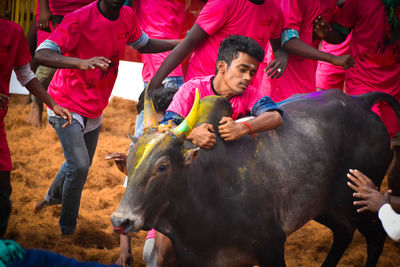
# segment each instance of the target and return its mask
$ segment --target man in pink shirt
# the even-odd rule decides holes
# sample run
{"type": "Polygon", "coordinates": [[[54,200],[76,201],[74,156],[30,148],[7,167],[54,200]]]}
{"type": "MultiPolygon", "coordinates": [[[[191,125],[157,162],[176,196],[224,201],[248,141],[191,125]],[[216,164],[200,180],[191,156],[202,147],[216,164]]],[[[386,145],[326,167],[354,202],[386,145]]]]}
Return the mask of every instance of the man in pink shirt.
{"type": "MultiPolygon", "coordinates": [[[[344,68],[340,66],[336,66],[330,63],[323,61],[318,61],[316,72],[316,84],[317,90],[339,89],[343,91],[345,88],[345,72],[344,68]]],[[[351,37],[351,33],[344,43],[335,45],[331,44],[324,41],[321,44],[320,50],[327,53],[338,56],[342,55],[349,54],[350,43],[351,37]]]]}
{"type": "MultiPolygon", "coordinates": [[[[323,61],[318,61],[316,72],[316,84],[317,90],[337,89],[344,90],[345,70],[340,66],[336,66],[330,63],[323,61]]],[[[320,46],[320,50],[327,53],[338,56],[341,55],[349,54],[351,34],[350,33],[345,42],[338,44],[330,44],[326,41],[322,41],[320,46]]],[[[340,13],[341,9],[345,3],[345,0],[338,0],[336,9],[332,21],[336,20],[340,13]]]]}
{"type": "Polygon", "coordinates": [[[347,68],[353,65],[353,61],[349,55],[339,56],[335,56],[318,50],[320,40],[313,35],[313,27],[314,21],[318,16],[322,16],[325,20],[330,21],[336,6],[336,0],[281,0],[281,5],[285,20],[284,30],[282,34],[282,45],[290,54],[286,70],[280,79],[275,80],[271,80],[264,76],[263,86],[262,90],[267,91],[271,98],[275,101],[281,101],[297,93],[307,93],[316,91],[315,74],[317,64],[317,60],[329,62],[335,65],[347,68]]]}
{"type": "Polygon", "coordinates": [[[162,52],[170,50],[179,42],[175,40],[171,41],[151,39],[141,30],[132,9],[128,7],[123,7],[124,0],[100,0],[66,15],[61,23],[48,39],[43,42],[38,48],[35,57],[39,63],[51,67],[58,68],[49,86],[48,92],[55,99],[70,109],[73,116],[72,125],[65,128],[59,127],[64,123],[63,119],[55,115],[52,111],[48,110],[50,124],[54,127],[61,142],[64,154],[66,159],[54,180],[44,200],[38,202],[34,209],[36,213],[46,205],[61,204],[61,211],[59,224],[63,235],[72,234],[76,226],[76,221],[79,210],[81,194],[97,144],[102,120],[102,113],[107,104],[117,76],[119,61],[127,43],[142,53],[162,52]]]}
{"type": "Polygon", "coordinates": [[[9,195],[11,194],[10,172],[12,169],[12,165],[10,153],[6,138],[5,125],[4,119],[7,113],[9,98],[9,89],[12,70],[14,70],[21,85],[26,87],[30,92],[38,97],[54,110],[54,113],[63,118],[65,123],[64,127],[72,122],[72,117],[68,110],[59,106],[45,91],[36,77],[31,70],[29,64],[31,60],[31,56],[27,41],[21,28],[18,24],[0,18],[0,34],[2,37],[0,40],[0,60],[2,63],[0,66],[0,191],[4,192],[9,195]]]}
{"type": "MultiPolygon", "coordinates": [[[[262,96],[257,89],[250,85],[252,79],[255,75],[259,64],[264,60],[264,50],[252,39],[248,37],[239,35],[231,35],[222,42],[219,49],[216,65],[216,74],[194,78],[183,84],[174,97],[161,123],[167,124],[171,119],[175,125],[179,125],[188,114],[195,97],[196,88],[199,91],[200,99],[206,96],[213,95],[219,95],[228,98],[231,104],[232,109],[232,113],[230,118],[225,117],[221,119],[218,131],[222,138],[226,141],[231,141],[239,139],[243,135],[274,129],[282,124],[281,109],[267,96],[262,96]],[[242,123],[233,121],[249,114],[256,117],[242,123]]],[[[204,123],[193,130],[188,137],[194,144],[206,149],[211,149],[216,141],[213,126],[208,123],[204,123]]]]}
{"type": "MultiPolygon", "coordinates": [[[[320,35],[327,41],[331,43],[339,43],[345,40],[351,29],[353,29],[350,47],[350,52],[354,59],[356,67],[351,69],[347,70],[345,80],[347,93],[356,95],[368,92],[379,91],[390,94],[400,101],[400,26],[398,23],[400,16],[400,10],[399,1],[365,0],[347,0],[336,23],[332,25],[332,31],[329,31],[326,22],[320,20],[322,29],[320,35]]],[[[379,115],[387,128],[392,138],[399,130],[397,119],[391,107],[383,103],[374,106],[373,110],[379,115]]]]}
{"type": "MultiPolygon", "coordinates": [[[[78,9],[96,0],[37,0],[36,19],[36,33],[37,39],[35,43],[39,45],[50,36],[51,32],[53,32],[57,25],[60,24],[65,15],[78,9]]],[[[43,104],[40,100],[33,96],[31,96],[32,103],[31,104],[31,109],[29,114],[28,121],[32,125],[40,128],[42,123],[42,118],[43,104]]],[[[47,90],[49,84],[56,70],[56,69],[47,67],[42,65],[37,67],[36,74],[43,87],[47,90]]]]}
{"type": "MultiPolygon", "coordinates": [[[[200,98],[211,95],[219,95],[229,99],[232,109],[232,117],[223,117],[218,128],[218,132],[225,141],[231,141],[236,140],[245,135],[270,130],[276,128],[282,124],[281,109],[267,96],[260,95],[259,90],[249,85],[258,70],[259,63],[263,61],[264,53],[262,47],[249,37],[237,35],[231,35],[221,43],[218,53],[216,65],[216,74],[195,78],[183,84],[175,95],[160,124],[169,124],[170,119],[176,125],[180,124],[188,114],[195,97],[196,87],[199,91],[200,98]],[[233,121],[250,114],[256,117],[241,123],[233,121]]],[[[171,258],[167,259],[158,253],[169,253],[173,250],[171,242],[164,235],[158,235],[152,229],[147,236],[143,254],[147,266],[156,266],[165,259],[171,262],[171,258]],[[164,247],[160,250],[155,248],[155,239],[153,238],[163,238],[164,247]]],[[[216,141],[215,131],[210,123],[204,123],[194,129],[188,137],[194,144],[206,149],[211,149],[216,141]]],[[[125,240],[121,245],[121,260],[130,254],[130,243],[125,240]]],[[[126,170],[126,156],[121,158],[117,158],[120,170],[126,170]]]]}

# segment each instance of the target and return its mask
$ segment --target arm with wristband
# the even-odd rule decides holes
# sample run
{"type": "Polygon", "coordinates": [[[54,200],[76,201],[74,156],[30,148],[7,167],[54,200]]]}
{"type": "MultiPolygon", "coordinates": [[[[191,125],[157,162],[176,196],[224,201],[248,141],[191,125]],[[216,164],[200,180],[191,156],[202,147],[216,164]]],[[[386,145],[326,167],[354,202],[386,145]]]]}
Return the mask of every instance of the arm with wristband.
{"type": "Polygon", "coordinates": [[[280,126],[283,122],[281,115],[283,112],[272,100],[270,97],[266,96],[258,100],[253,106],[251,110],[250,115],[255,117],[245,121],[236,122],[231,118],[227,117],[223,117],[220,122],[220,127],[219,125],[218,131],[221,137],[226,141],[232,141],[237,140],[244,135],[249,134],[254,137],[256,136],[256,133],[268,131],[276,128],[280,126]]]}

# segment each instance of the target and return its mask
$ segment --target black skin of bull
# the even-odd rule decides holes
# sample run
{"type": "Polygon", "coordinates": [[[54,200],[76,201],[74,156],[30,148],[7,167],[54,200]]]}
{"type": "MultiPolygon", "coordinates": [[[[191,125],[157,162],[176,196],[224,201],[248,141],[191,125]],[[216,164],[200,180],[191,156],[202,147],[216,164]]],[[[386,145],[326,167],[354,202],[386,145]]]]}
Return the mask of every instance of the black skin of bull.
{"type": "MultiPolygon", "coordinates": [[[[154,228],[172,239],[180,266],[249,266],[256,264],[263,266],[285,266],[284,247],[286,236],[298,229],[313,218],[331,229],[334,236],[333,245],[322,266],[336,266],[352,239],[356,228],[366,237],[368,253],[366,266],[375,266],[381,253],[386,235],[380,223],[372,213],[357,214],[351,189],[346,185],[348,169],[357,169],[363,172],[379,186],[392,159],[393,153],[390,149],[390,141],[387,131],[377,115],[370,111],[373,104],[383,99],[393,106],[399,118],[400,107],[393,97],[379,92],[350,97],[337,89],[297,96],[279,104],[283,111],[283,125],[275,130],[260,134],[256,137],[246,136],[235,142],[225,142],[219,138],[211,150],[198,150],[189,150],[190,144],[183,144],[168,131],[165,138],[156,145],[134,173],[135,165],[143,152],[140,147],[150,143],[156,134],[155,129],[147,130],[128,157],[128,174],[130,181],[119,207],[111,218],[114,227],[129,232],[154,228]]],[[[198,123],[206,121],[213,123],[216,130],[220,118],[230,113],[226,100],[219,98],[206,101],[215,101],[214,108],[208,113],[204,112],[198,123]]]]}

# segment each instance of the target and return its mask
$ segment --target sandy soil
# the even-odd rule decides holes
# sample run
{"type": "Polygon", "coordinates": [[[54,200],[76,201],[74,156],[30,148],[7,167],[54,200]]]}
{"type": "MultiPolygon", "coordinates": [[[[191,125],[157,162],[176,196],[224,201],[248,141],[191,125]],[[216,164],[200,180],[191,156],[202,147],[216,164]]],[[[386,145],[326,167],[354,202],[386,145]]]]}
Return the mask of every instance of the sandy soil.
{"type": "MultiPolygon", "coordinates": [[[[34,203],[44,197],[54,177],[63,161],[62,149],[54,130],[50,127],[39,130],[30,126],[25,122],[29,111],[29,106],[24,106],[25,96],[12,95],[6,122],[7,136],[13,160],[14,168],[11,176],[13,188],[12,198],[13,210],[6,237],[17,241],[25,248],[40,248],[49,250],[84,261],[95,261],[108,264],[115,262],[119,254],[119,236],[112,231],[110,220],[110,216],[117,207],[124,191],[123,184],[124,177],[115,166],[113,162],[104,160],[106,155],[112,152],[126,152],[130,141],[126,135],[133,132],[136,113],[135,102],[119,98],[113,98],[104,113],[104,122],[94,160],[83,192],[79,217],[78,226],[74,234],[68,237],[61,237],[58,225],[60,206],[48,207],[36,216],[32,212],[34,203]]],[[[332,241],[332,235],[328,229],[312,221],[290,236],[286,245],[286,260],[287,266],[318,266],[323,262],[332,241]]],[[[353,241],[340,262],[339,266],[364,266],[366,259],[366,245],[363,237],[357,232],[353,241]]],[[[400,245],[388,239],[381,257],[378,266],[400,266],[400,245]]],[[[145,266],[142,257],[142,251],[146,232],[141,231],[133,236],[133,250],[136,266],[145,266]]]]}

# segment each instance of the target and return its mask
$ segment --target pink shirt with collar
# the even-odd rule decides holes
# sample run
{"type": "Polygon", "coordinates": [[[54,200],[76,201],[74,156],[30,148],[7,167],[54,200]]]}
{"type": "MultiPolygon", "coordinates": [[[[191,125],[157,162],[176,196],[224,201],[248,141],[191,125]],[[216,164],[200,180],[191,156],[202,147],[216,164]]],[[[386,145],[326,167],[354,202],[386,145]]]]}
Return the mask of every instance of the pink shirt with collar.
{"type": "MultiPolygon", "coordinates": [[[[211,76],[206,76],[194,78],[187,82],[183,84],[175,95],[172,101],[167,110],[178,114],[185,118],[188,115],[193,104],[195,96],[196,88],[200,89],[199,90],[200,99],[206,96],[215,95],[211,85],[214,75],[209,75],[211,76]]],[[[231,105],[232,109],[232,113],[231,117],[235,120],[241,117],[243,117],[250,112],[254,105],[262,96],[257,89],[250,85],[246,89],[242,95],[233,96],[230,100],[231,105]]]]}

